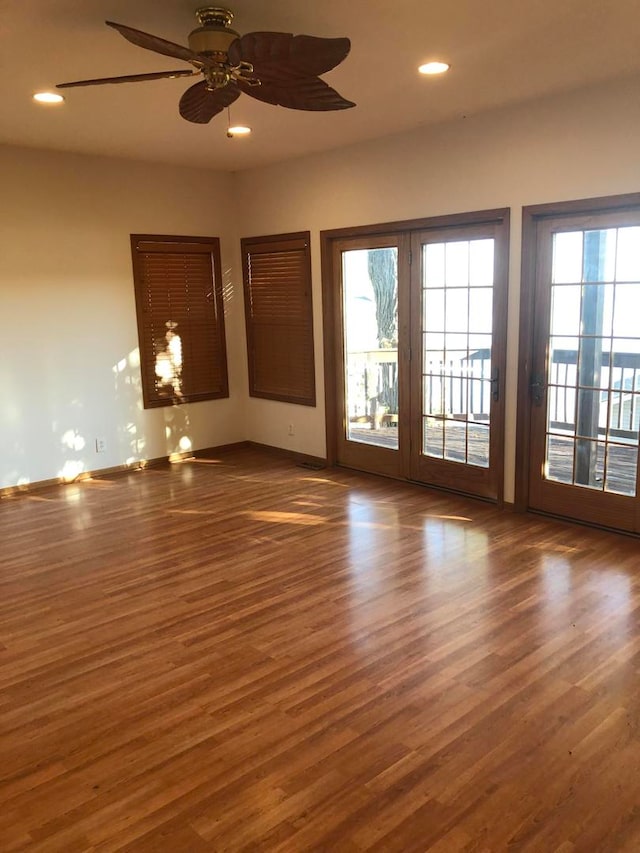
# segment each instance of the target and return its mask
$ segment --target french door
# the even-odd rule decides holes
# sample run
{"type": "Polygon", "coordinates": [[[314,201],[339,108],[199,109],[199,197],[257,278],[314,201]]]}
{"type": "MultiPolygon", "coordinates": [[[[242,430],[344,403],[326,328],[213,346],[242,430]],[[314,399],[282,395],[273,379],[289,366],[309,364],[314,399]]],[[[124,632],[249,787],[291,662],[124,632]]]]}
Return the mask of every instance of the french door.
{"type": "Polygon", "coordinates": [[[507,256],[506,235],[501,225],[486,224],[466,227],[462,233],[457,228],[422,231],[412,234],[412,352],[418,356],[412,359],[411,430],[412,440],[411,479],[491,498],[501,495],[503,464],[504,381],[505,357],[507,256]]]}
{"type": "Polygon", "coordinates": [[[543,218],[536,226],[534,312],[531,363],[528,379],[530,396],[530,456],[528,503],[530,508],[633,532],[640,532],[640,508],[638,462],[640,411],[640,209],[543,218]]]}
{"type": "Polygon", "coordinates": [[[348,235],[329,231],[323,235],[324,258],[331,263],[331,276],[325,275],[325,329],[331,332],[325,339],[333,354],[327,370],[328,443],[338,464],[451,489],[491,499],[501,498],[503,475],[503,387],[505,352],[508,224],[507,211],[492,211],[490,216],[449,217],[436,221],[424,220],[402,230],[348,235]]]}

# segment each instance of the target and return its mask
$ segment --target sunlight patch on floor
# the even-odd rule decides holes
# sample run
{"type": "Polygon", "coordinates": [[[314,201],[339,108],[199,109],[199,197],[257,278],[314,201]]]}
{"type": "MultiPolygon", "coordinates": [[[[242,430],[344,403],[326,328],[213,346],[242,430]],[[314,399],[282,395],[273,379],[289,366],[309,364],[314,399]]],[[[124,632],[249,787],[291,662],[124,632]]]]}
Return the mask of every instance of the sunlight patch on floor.
{"type": "Polygon", "coordinates": [[[319,516],[301,513],[284,512],[274,511],[247,511],[242,514],[251,520],[270,523],[289,524],[294,524],[306,526],[314,526],[327,523],[327,519],[319,516]]]}

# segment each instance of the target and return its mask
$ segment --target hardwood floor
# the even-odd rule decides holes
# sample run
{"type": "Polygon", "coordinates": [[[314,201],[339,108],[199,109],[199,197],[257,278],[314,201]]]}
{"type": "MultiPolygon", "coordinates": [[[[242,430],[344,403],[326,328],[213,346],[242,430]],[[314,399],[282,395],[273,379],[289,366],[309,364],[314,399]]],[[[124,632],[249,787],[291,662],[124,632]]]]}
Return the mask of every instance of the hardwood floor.
{"type": "Polygon", "coordinates": [[[205,459],[0,500],[0,850],[5,851],[410,851],[636,851],[640,849],[640,546],[637,540],[531,516],[504,513],[486,504],[345,471],[313,471],[250,449],[205,459]]]}

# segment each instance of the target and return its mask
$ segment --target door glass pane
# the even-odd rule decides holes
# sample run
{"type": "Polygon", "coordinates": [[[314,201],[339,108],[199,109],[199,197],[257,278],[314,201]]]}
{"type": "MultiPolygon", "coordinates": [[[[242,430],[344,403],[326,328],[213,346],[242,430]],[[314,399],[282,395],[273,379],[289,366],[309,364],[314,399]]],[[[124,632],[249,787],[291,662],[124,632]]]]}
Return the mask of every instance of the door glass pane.
{"type": "Polygon", "coordinates": [[[492,287],[494,275],[494,239],[481,239],[470,242],[469,283],[471,287],[492,287]]]}
{"type": "Polygon", "coordinates": [[[568,285],[564,287],[555,286],[553,292],[552,322],[550,332],[552,336],[574,336],[579,334],[580,324],[581,285],[568,285]]]}
{"type": "Polygon", "coordinates": [[[640,410],[640,280],[632,281],[640,276],[640,229],[626,227],[579,231],[554,235],[548,370],[546,458],[544,468],[545,478],[591,489],[635,496],[640,410]]]}
{"type": "Polygon", "coordinates": [[[574,439],[563,436],[549,434],[547,437],[547,445],[545,469],[545,475],[546,479],[557,481],[569,484],[574,482],[574,459],[575,443],[574,439]]]}
{"type": "MultiPolygon", "coordinates": [[[[450,332],[462,332],[467,333],[469,330],[468,301],[468,289],[466,288],[451,288],[446,290],[446,330],[450,332]]],[[[430,312],[427,304],[426,311],[428,316],[430,312]]],[[[433,291],[430,291],[430,296],[434,296],[433,291]]]]}
{"type": "Polygon", "coordinates": [[[479,287],[469,291],[469,331],[475,333],[491,333],[493,320],[492,315],[493,292],[491,287],[479,287]]]}
{"type": "Polygon", "coordinates": [[[491,360],[494,262],[494,239],[480,239],[423,245],[422,268],[423,365],[423,455],[485,468],[489,467],[491,383],[491,360]]]}
{"type": "Polygon", "coordinates": [[[615,337],[640,337],[640,330],[638,296],[638,290],[640,286],[638,283],[625,283],[617,286],[615,292],[614,320],[613,333],[615,337]]]}
{"type": "Polygon", "coordinates": [[[559,233],[554,236],[553,255],[552,282],[556,284],[570,283],[579,283],[582,279],[582,264],[583,234],[581,230],[575,232],[559,233]]]}
{"type": "Polygon", "coordinates": [[[398,443],[397,256],[397,248],[383,248],[345,251],[342,256],[343,270],[343,294],[346,434],[347,440],[398,450],[398,443]]]}
{"type": "Polygon", "coordinates": [[[442,458],[444,453],[444,420],[433,417],[423,417],[423,446],[426,448],[428,455],[437,458],[442,458]]]}
{"type": "Polygon", "coordinates": [[[488,467],[489,463],[489,448],[490,430],[488,425],[475,423],[468,426],[468,455],[467,459],[468,463],[474,465],[482,467],[488,467]]]}
{"type": "Polygon", "coordinates": [[[446,243],[445,256],[445,284],[447,288],[467,288],[469,285],[469,241],[459,241],[446,243]]]}
{"type": "Polygon", "coordinates": [[[445,327],[445,293],[443,288],[433,288],[430,293],[428,302],[429,306],[428,315],[426,312],[426,300],[425,303],[425,314],[423,320],[423,327],[425,331],[439,332],[442,333],[445,327]]]}
{"type": "Polygon", "coordinates": [[[636,494],[635,474],[638,462],[638,448],[609,443],[607,450],[607,471],[605,487],[605,491],[631,496],[636,494]]]}
{"type": "Polygon", "coordinates": [[[616,267],[616,279],[618,282],[631,281],[636,282],[640,281],[640,253],[637,248],[640,243],[640,227],[637,226],[618,228],[617,254],[616,267]]]}

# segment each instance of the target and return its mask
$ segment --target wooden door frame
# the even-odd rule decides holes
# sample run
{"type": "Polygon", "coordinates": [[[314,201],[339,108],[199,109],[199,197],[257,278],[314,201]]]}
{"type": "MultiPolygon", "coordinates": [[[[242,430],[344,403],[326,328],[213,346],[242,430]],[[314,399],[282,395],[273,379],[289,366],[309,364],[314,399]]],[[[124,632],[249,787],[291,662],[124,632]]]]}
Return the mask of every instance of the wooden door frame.
{"type": "MultiPolygon", "coordinates": [[[[337,279],[333,261],[334,242],[353,238],[396,234],[400,237],[414,231],[423,231],[499,222],[506,225],[508,235],[510,216],[509,207],[431,217],[326,230],[320,231],[323,328],[326,452],[328,466],[337,465],[337,437],[336,432],[337,412],[336,351],[338,330],[334,320],[337,307],[337,279]]],[[[504,481],[504,458],[500,464],[504,481]]]]}
{"type": "Polygon", "coordinates": [[[526,206],[522,209],[522,253],[520,299],[519,354],[516,426],[516,447],[515,510],[524,512],[529,509],[530,452],[531,446],[531,413],[532,407],[530,390],[533,360],[536,282],[538,270],[537,245],[539,224],[548,220],[583,215],[617,212],[640,208],[640,192],[526,206]]]}

